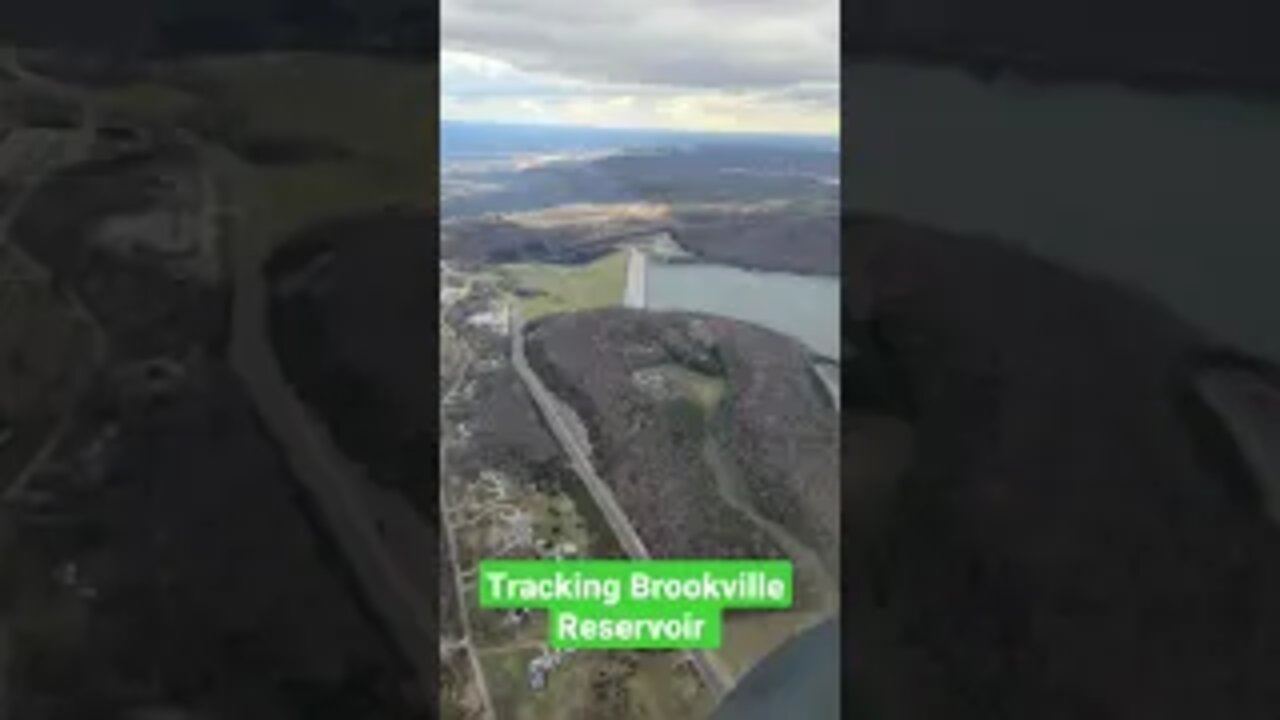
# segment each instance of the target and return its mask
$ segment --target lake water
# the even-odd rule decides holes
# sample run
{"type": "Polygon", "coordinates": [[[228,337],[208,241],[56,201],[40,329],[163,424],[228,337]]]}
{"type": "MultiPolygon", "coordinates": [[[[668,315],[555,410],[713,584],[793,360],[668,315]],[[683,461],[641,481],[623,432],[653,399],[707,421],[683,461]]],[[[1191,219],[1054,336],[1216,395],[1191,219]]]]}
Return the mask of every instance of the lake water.
{"type": "Polygon", "coordinates": [[[789,273],[751,271],[729,266],[698,263],[666,263],[650,258],[647,264],[645,283],[645,306],[651,310],[679,310],[719,315],[753,323],[796,338],[818,354],[838,361],[840,349],[840,282],[834,277],[801,275],[789,273]]]}
{"type": "Polygon", "coordinates": [[[1051,259],[1140,288],[1223,341],[1280,362],[1276,309],[1280,307],[1280,221],[1276,191],[1280,184],[1280,102],[1200,94],[1165,94],[1104,85],[1034,86],[1012,82],[982,82],[952,70],[885,64],[852,65],[842,76],[842,86],[857,114],[858,158],[842,181],[849,190],[846,209],[901,217],[944,229],[999,236],[1051,259]]]}

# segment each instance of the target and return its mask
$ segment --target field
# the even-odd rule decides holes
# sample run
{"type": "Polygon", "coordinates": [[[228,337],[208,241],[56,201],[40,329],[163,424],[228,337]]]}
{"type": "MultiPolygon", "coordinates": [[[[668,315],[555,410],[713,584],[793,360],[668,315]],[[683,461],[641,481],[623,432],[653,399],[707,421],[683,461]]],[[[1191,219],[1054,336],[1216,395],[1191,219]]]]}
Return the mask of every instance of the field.
{"type": "Polygon", "coordinates": [[[548,633],[547,614],[543,612],[532,612],[519,624],[506,623],[507,611],[486,609],[480,609],[477,594],[478,588],[474,581],[469,580],[464,585],[464,593],[467,603],[473,642],[481,652],[492,651],[498,648],[511,647],[536,647],[545,642],[548,633]]]}
{"type": "Polygon", "coordinates": [[[18,88],[6,91],[3,100],[7,111],[24,126],[59,129],[69,129],[77,126],[81,118],[80,110],[76,105],[57,95],[43,90],[22,86],[10,86],[18,88]]]}
{"type": "Polygon", "coordinates": [[[202,100],[199,96],[183,89],[153,82],[136,82],[130,84],[99,89],[93,92],[93,97],[106,117],[120,117],[161,126],[178,124],[183,117],[198,110],[202,100]]]}
{"type": "Polygon", "coordinates": [[[573,312],[615,306],[621,304],[626,282],[627,253],[619,251],[605,256],[585,265],[573,266],[527,263],[504,265],[501,270],[519,295],[519,307],[526,320],[558,313],[573,312]]]}
{"type": "Polygon", "coordinates": [[[493,653],[480,655],[494,703],[496,717],[502,720],[559,720],[563,718],[614,718],[621,720],[648,718],[667,720],[702,720],[710,710],[709,698],[686,668],[674,666],[677,656],[667,653],[584,652],[573,654],[548,675],[546,687],[540,691],[530,690],[527,672],[528,662],[540,653],[535,648],[493,653]]]}
{"type": "Polygon", "coordinates": [[[435,208],[433,159],[436,139],[424,130],[434,111],[435,95],[424,91],[423,66],[403,62],[299,53],[238,56],[195,60],[157,68],[152,80],[103,91],[99,97],[108,111],[149,119],[164,125],[180,124],[215,144],[230,148],[242,163],[221,155],[221,169],[248,203],[266,253],[285,238],[308,225],[344,215],[396,205],[427,209],[435,208]]]}
{"type": "Polygon", "coordinates": [[[670,210],[667,205],[654,203],[574,203],[554,206],[533,211],[523,211],[504,214],[507,220],[521,226],[569,232],[584,238],[600,237],[634,231],[670,221],[670,210]]]}
{"type": "Polygon", "coordinates": [[[435,139],[423,130],[433,110],[434,95],[423,90],[423,67],[361,59],[302,55],[298,56],[268,56],[207,62],[199,68],[224,91],[220,101],[244,113],[245,133],[262,137],[292,137],[335,144],[351,152],[349,160],[297,166],[259,168],[274,224],[282,234],[319,219],[400,203],[423,208],[434,206],[432,159],[435,139]]]}
{"type": "Polygon", "coordinates": [[[574,500],[568,494],[543,492],[532,482],[503,480],[499,485],[496,475],[482,471],[480,478],[471,480],[451,505],[454,509],[458,545],[457,554],[464,570],[471,570],[481,558],[509,555],[516,557],[533,553],[533,544],[571,544],[584,553],[591,545],[592,539],[587,522],[574,500]]]}
{"type": "Polygon", "coordinates": [[[692,402],[700,409],[707,420],[711,420],[724,396],[726,386],[724,378],[700,372],[675,363],[670,363],[653,368],[638,377],[636,381],[657,384],[665,391],[671,392],[673,397],[685,399],[692,402]]]}

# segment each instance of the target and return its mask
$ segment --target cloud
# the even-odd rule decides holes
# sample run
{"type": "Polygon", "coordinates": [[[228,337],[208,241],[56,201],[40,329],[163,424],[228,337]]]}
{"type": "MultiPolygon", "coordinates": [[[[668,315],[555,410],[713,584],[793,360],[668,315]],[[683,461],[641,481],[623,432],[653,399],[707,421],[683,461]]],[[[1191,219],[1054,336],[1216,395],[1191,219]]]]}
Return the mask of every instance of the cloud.
{"type": "Polygon", "coordinates": [[[765,94],[741,94],[704,91],[636,96],[599,93],[594,94],[473,96],[443,95],[442,116],[453,120],[517,121],[527,123],[574,124],[601,127],[639,128],[776,133],[839,134],[838,108],[812,107],[803,103],[779,101],[776,96],[765,94]]]}
{"type": "MultiPolygon", "coordinates": [[[[743,129],[770,131],[834,132],[838,119],[839,13],[835,0],[799,0],[783,3],[754,0],[599,0],[592,2],[561,0],[446,0],[442,7],[443,89],[446,116],[473,118],[511,112],[528,112],[526,120],[586,122],[613,126],[687,123],[702,129],[743,129]]],[[[487,119],[520,119],[509,115],[487,119]]]]}
{"type": "Polygon", "coordinates": [[[534,3],[517,0],[445,0],[442,11],[442,37],[445,48],[467,50],[502,59],[527,70],[556,73],[603,82],[630,82],[727,88],[746,88],[818,81],[835,82],[839,73],[839,9],[834,0],[796,0],[791,2],[676,0],[637,2],[633,0],[540,0],[534,3]]]}
{"type": "Polygon", "coordinates": [[[592,91],[589,83],[541,75],[522,71],[506,61],[470,52],[445,50],[441,59],[441,81],[445,94],[460,98],[477,97],[561,96],[592,91]]]}

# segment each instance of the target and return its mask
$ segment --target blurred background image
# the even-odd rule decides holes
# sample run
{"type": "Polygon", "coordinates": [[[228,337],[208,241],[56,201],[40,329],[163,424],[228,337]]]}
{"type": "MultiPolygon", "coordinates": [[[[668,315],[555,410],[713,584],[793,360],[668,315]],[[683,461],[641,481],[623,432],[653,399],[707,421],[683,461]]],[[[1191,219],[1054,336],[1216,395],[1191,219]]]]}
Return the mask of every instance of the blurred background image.
{"type": "Polygon", "coordinates": [[[406,3],[86,2],[5,3],[0,22],[0,447],[0,716],[11,718],[434,718],[436,665],[433,321],[436,91],[433,49],[437,14],[406,3]]]}
{"type": "Polygon", "coordinates": [[[1115,3],[974,2],[855,2],[847,13],[842,84],[850,114],[845,236],[854,344],[862,350],[847,376],[844,473],[846,570],[855,581],[846,608],[848,686],[868,717],[1273,718],[1279,707],[1280,512],[1280,393],[1274,269],[1280,259],[1273,195],[1280,158],[1280,68],[1265,8],[1233,0],[1207,8],[1132,0],[1115,3]]]}

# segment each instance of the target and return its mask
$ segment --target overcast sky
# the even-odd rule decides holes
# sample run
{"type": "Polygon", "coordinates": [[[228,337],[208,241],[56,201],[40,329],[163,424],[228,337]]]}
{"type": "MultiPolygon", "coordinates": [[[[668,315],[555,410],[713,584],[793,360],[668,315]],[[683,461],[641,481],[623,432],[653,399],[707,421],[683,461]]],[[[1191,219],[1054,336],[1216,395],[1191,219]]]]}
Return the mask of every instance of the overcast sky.
{"type": "Polygon", "coordinates": [[[602,126],[836,134],[838,130],[839,18],[838,0],[444,0],[442,10],[442,96],[444,118],[528,122],[556,122],[602,126]]]}

